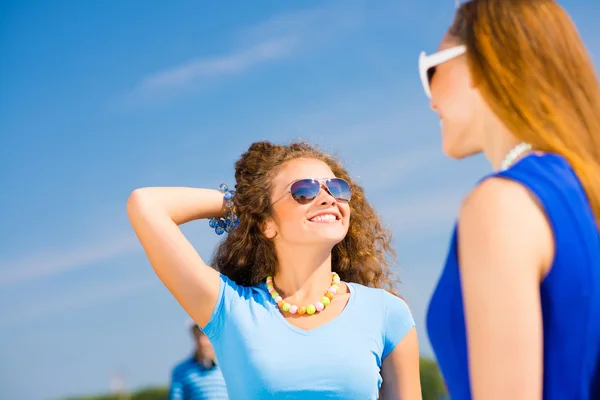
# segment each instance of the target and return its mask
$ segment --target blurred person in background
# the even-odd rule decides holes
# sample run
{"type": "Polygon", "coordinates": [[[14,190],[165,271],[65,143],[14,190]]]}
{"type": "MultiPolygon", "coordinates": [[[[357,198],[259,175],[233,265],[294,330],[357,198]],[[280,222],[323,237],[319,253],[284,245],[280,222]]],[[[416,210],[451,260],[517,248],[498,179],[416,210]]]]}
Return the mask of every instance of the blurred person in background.
{"type": "Polygon", "coordinates": [[[219,190],[188,188],[149,187],[135,190],[129,198],[127,208],[131,223],[157,275],[187,312],[199,325],[213,343],[231,399],[361,399],[412,400],[421,399],[418,342],[413,318],[405,301],[392,293],[395,279],[389,265],[394,253],[390,244],[391,236],[366,198],[363,189],[354,182],[338,160],[306,143],[276,145],[269,142],[255,142],[235,164],[235,191],[222,184],[219,190]],[[217,234],[228,233],[217,249],[211,267],[204,262],[178,226],[196,219],[207,219],[217,234]]]}
{"type": "Polygon", "coordinates": [[[180,363],[173,369],[169,393],[169,400],[228,400],[226,385],[219,367],[217,364],[213,347],[210,341],[197,325],[193,321],[189,321],[186,325],[188,326],[193,337],[195,346],[194,354],[180,363]]]}
{"type": "Polygon", "coordinates": [[[419,66],[423,87],[440,119],[443,151],[450,157],[460,159],[483,152],[495,170],[478,183],[462,204],[446,264],[430,302],[427,320],[429,336],[452,399],[515,400],[600,400],[600,86],[592,63],[569,15],[553,0],[474,0],[461,4],[438,52],[420,57],[419,66]]]}

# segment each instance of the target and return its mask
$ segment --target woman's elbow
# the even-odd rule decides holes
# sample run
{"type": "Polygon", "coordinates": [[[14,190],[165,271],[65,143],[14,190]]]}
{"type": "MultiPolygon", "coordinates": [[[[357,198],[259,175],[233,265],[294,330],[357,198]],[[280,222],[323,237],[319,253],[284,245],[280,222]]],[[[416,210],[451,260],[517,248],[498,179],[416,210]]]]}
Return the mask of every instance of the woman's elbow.
{"type": "Polygon", "coordinates": [[[150,209],[151,200],[148,191],[144,188],[139,188],[134,190],[133,190],[128,199],[126,205],[126,210],[129,218],[132,223],[141,216],[147,214],[150,209]]]}

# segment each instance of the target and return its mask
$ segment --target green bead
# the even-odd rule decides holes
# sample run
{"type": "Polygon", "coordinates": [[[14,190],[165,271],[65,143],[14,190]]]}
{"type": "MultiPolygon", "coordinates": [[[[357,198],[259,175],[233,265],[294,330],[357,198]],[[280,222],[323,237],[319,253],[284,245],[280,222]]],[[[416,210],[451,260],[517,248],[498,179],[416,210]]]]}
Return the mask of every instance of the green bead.
{"type": "Polygon", "coordinates": [[[311,304],[307,306],[306,311],[307,314],[310,315],[314,314],[316,311],[316,309],[314,305],[311,304]]]}
{"type": "Polygon", "coordinates": [[[324,296],[320,301],[321,301],[326,308],[330,303],[330,299],[328,297],[324,296]]]}
{"type": "Polygon", "coordinates": [[[282,307],[283,311],[288,312],[290,309],[290,304],[286,302],[287,303],[284,303],[282,307]]]}

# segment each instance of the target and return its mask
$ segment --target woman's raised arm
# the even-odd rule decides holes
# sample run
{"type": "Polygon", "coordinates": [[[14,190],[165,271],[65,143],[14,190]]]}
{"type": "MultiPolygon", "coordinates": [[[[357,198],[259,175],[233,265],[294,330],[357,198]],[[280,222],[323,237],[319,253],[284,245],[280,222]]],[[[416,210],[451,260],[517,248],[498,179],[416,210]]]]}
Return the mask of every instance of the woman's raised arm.
{"type": "Polygon", "coordinates": [[[205,263],[180,229],[179,225],[198,219],[223,216],[224,210],[223,193],[216,190],[179,187],[148,187],[134,190],[127,201],[127,212],[134,230],[141,243],[156,274],[190,316],[202,327],[208,323],[216,303],[219,290],[219,273],[205,263]]]}

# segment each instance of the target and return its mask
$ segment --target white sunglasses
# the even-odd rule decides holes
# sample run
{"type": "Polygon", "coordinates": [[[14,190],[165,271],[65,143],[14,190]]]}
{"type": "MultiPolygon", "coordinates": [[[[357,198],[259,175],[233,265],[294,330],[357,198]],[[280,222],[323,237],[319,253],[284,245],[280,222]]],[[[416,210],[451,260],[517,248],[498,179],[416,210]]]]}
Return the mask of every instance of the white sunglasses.
{"type": "Polygon", "coordinates": [[[437,66],[461,55],[465,53],[467,49],[465,45],[461,45],[450,48],[428,55],[423,52],[420,53],[418,64],[420,77],[425,93],[429,99],[431,97],[431,93],[430,84],[436,70],[437,66]]]}

